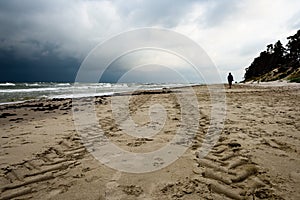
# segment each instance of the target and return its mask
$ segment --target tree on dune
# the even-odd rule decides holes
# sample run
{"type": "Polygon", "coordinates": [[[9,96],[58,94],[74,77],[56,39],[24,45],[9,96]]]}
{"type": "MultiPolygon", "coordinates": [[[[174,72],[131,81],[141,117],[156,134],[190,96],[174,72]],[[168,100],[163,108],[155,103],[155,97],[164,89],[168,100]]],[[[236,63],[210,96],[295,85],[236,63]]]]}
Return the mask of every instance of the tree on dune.
{"type": "Polygon", "coordinates": [[[273,71],[272,75],[277,75],[272,78],[275,79],[280,79],[286,77],[291,74],[300,67],[300,30],[298,30],[296,34],[287,38],[288,42],[285,48],[279,39],[275,44],[271,44],[267,45],[266,51],[261,52],[259,56],[254,59],[250,66],[246,68],[246,72],[244,76],[244,81],[256,80],[260,80],[262,77],[269,78],[264,75],[269,75],[273,71]]]}

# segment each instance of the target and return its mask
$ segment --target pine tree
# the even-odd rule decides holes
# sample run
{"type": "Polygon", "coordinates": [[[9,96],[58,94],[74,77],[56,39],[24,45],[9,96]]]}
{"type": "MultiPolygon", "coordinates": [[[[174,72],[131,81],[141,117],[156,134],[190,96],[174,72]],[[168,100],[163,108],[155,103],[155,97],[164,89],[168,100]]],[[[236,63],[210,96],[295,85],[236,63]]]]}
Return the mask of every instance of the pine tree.
{"type": "MultiPolygon", "coordinates": [[[[260,55],[254,59],[254,60],[251,64],[246,70],[244,77],[245,81],[254,80],[267,73],[275,69],[279,69],[279,72],[286,72],[281,75],[286,76],[292,72],[291,68],[296,69],[300,68],[300,30],[298,30],[296,34],[287,38],[288,42],[285,49],[279,39],[275,44],[271,44],[267,45],[267,50],[260,53],[260,55]]],[[[282,76],[279,77],[282,78],[282,76]]]]}
{"type": "Polygon", "coordinates": [[[300,30],[298,30],[296,34],[287,38],[289,40],[287,44],[287,49],[288,51],[287,58],[289,61],[290,62],[295,62],[299,64],[300,62],[300,30]]]}

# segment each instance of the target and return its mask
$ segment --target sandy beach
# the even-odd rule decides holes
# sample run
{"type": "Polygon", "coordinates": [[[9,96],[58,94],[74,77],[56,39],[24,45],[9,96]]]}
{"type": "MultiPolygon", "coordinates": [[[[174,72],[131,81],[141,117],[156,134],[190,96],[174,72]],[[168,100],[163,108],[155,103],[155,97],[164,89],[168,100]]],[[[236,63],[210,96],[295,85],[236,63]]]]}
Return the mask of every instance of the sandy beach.
{"type": "MultiPolygon", "coordinates": [[[[91,131],[82,139],[74,124],[74,112],[71,99],[43,100],[0,106],[0,161],[0,199],[89,199],[93,200],[106,199],[184,199],[188,200],[195,199],[300,199],[300,84],[275,86],[265,85],[236,84],[232,89],[226,89],[226,118],[222,132],[217,142],[207,156],[199,158],[198,154],[210,124],[210,97],[206,86],[197,86],[193,87],[199,103],[197,110],[199,114],[199,124],[194,124],[197,128],[192,143],[182,155],[171,164],[160,169],[164,164],[164,160],[159,157],[154,158],[153,167],[159,169],[144,173],[133,173],[123,172],[109,167],[100,161],[89,151],[101,141],[96,132],[91,131]],[[86,149],[87,144],[90,148],[86,149]]],[[[135,95],[130,95],[129,107],[131,120],[142,126],[150,124],[149,108],[154,105],[159,104],[163,106],[167,115],[164,125],[154,137],[136,138],[127,134],[116,122],[112,112],[112,97],[97,97],[95,101],[96,116],[106,138],[115,145],[129,152],[141,153],[152,152],[165,146],[172,139],[180,125],[182,115],[181,108],[173,92],[165,91],[141,92],[135,95]]],[[[180,92],[184,92],[186,88],[180,88],[180,92]]],[[[117,99],[125,96],[118,96],[117,99]]]]}

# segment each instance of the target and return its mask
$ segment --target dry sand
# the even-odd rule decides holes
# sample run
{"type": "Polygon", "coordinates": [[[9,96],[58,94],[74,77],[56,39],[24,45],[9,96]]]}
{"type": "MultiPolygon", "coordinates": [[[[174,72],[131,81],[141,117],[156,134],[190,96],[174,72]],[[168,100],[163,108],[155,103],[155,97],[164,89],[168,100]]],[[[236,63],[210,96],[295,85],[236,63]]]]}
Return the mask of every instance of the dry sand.
{"type": "MultiPolygon", "coordinates": [[[[205,158],[197,158],[197,153],[201,147],[209,124],[210,114],[210,101],[209,94],[205,86],[198,86],[194,88],[198,95],[200,119],[199,126],[192,144],[186,152],[170,165],[162,169],[147,173],[128,173],[109,168],[97,160],[84,147],[80,136],[76,131],[73,120],[73,113],[71,109],[71,100],[50,101],[44,100],[13,105],[0,105],[0,146],[0,199],[135,199],[300,199],[300,85],[274,87],[274,86],[265,87],[244,85],[234,85],[233,90],[226,89],[227,113],[224,128],[217,143],[205,158]]],[[[135,138],[124,133],[114,120],[111,109],[111,97],[105,97],[97,98],[97,117],[106,137],[112,142],[125,150],[133,152],[149,152],[162,147],[171,140],[180,125],[181,114],[180,107],[173,93],[156,92],[152,94],[143,93],[130,97],[130,115],[137,124],[144,125],[149,124],[149,107],[158,103],[164,106],[168,115],[164,128],[152,139],[142,138],[135,138]]],[[[96,133],[88,135],[89,145],[95,145],[99,140],[96,133]]],[[[163,164],[163,159],[157,158],[153,165],[158,167],[163,164]]]]}

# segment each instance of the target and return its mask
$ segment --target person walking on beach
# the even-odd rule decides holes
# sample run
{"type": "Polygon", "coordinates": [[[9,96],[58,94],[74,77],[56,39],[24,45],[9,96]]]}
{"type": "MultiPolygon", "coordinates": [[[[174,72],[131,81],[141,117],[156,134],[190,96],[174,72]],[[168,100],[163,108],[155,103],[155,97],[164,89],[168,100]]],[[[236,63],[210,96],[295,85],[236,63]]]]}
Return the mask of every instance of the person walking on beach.
{"type": "Polygon", "coordinates": [[[227,78],[229,86],[229,88],[231,88],[233,80],[233,77],[231,73],[229,71],[229,74],[227,78]]]}

